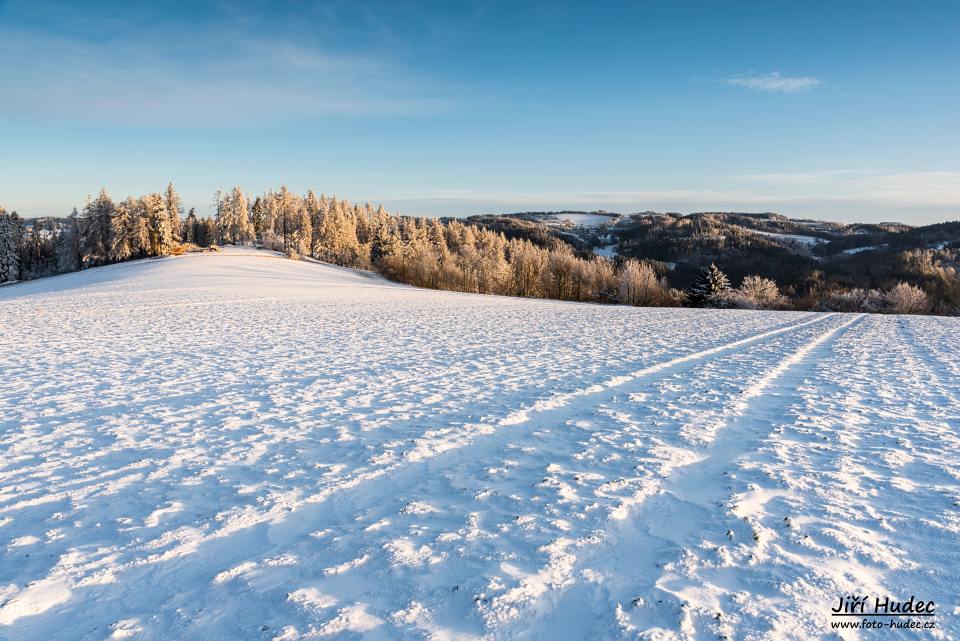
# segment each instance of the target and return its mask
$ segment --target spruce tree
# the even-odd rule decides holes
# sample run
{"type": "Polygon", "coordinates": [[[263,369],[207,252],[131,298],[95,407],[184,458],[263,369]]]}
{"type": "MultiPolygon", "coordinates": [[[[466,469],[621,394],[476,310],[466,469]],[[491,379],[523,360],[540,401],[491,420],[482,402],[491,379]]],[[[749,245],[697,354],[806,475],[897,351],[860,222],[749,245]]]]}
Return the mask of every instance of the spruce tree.
{"type": "Polygon", "coordinates": [[[169,212],[167,212],[164,198],[159,194],[151,194],[144,197],[142,201],[148,224],[150,240],[150,254],[154,256],[161,256],[166,254],[172,246],[173,240],[169,212]]]}
{"type": "Polygon", "coordinates": [[[135,224],[135,240],[138,257],[143,258],[151,254],[152,248],[152,236],[149,217],[146,214],[142,201],[138,202],[138,215],[135,224]]]}
{"type": "Polygon", "coordinates": [[[23,233],[23,224],[16,212],[8,212],[0,206],[0,282],[18,281],[20,277],[20,256],[23,233]]]}
{"type": "Polygon", "coordinates": [[[164,195],[164,202],[169,218],[169,224],[172,240],[178,242],[183,241],[182,222],[182,213],[183,207],[181,198],[175,189],[172,182],[169,182],[164,195]]]}
{"type": "Polygon", "coordinates": [[[63,273],[81,270],[82,263],[80,244],[79,213],[75,207],[57,236],[56,252],[57,256],[57,271],[63,273]]]}
{"type": "Polygon", "coordinates": [[[254,240],[254,230],[250,218],[250,214],[247,200],[240,187],[234,187],[227,198],[224,206],[230,210],[229,217],[229,241],[235,244],[244,244],[254,240]]]}
{"type": "Polygon", "coordinates": [[[138,252],[139,246],[137,239],[137,224],[139,216],[139,204],[132,196],[117,206],[112,220],[112,227],[111,260],[116,261],[128,260],[138,252]]]}
{"type": "Polygon", "coordinates": [[[726,275],[712,262],[708,267],[704,268],[695,281],[689,292],[689,301],[694,306],[723,306],[723,296],[730,290],[730,282],[726,275]]]}
{"type": "Polygon", "coordinates": [[[194,208],[190,208],[183,226],[183,242],[193,244],[197,244],[197,227],[198,223],[194,208]]]}
{"type": "Polygon", "coordinates": [[[263,245],[265,241],[266,217],[267,217],[266,208],[262,197],[258,196],[255,199],[251,208],[251,219],[254,235],[254,242],[259,245],[263,245]]]}
{"type": "Polygon", "coordinates": [[[109,262],[113,230],[112,221],[115,210],[115,206],[107,190],[102,188],[96,199],[87,202],[80,220],[81,244],[81,252],[85,266],[103,265],[109,262]]]}

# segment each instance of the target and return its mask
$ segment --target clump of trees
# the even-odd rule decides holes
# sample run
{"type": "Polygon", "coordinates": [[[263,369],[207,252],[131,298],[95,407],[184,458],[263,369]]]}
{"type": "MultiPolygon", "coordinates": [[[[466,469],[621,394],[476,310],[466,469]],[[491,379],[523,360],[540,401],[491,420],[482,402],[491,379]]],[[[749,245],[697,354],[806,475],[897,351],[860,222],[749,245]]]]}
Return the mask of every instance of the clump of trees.
{"type": "Polygon", "coordinates": [[[294,193],[285,187],[252,197],[238,187],[216,190],[211,205],[214,215],[201,219],[192,208],[184,216],[182,200],[171,183],[164,191],[114,202],[105,189],[65,219],[35,219],[30,226],[16,214],[0,209],[0,283],[33,278],[129,260],[182,253],[214,245],[254,245],[279,251],[290,257],[312,259],[355,268],[376,270],[394,280],[422,287],[475,293],[649,306],[692,306],[749,309],[782,309],[801,307],[829,310],[904,313],[945,312],[927,292],[933,287],[960,302],[960,282],[954,268],[944,265],[933,253],[903,252],[901,268],[921,274],[928,284],[924,287],[901,281],[888,290],[828,287],[812,282],[807,300],[790,299],[772,279],[756,274],[746,275],[737,288],[715,263],[704,268],[686,292],[671,288],[661,262],[578,254],[570,244],[557,241],[544,244],[537,236],[507,236],[500,230],[455,219],[447,220],[406,217],[387,213],[382,206],[354,204],[334,196],[294,193]]]}
{"type": "Polygon", "coordinates": [[[907,314],[924,314],[929,312],[931,308],[931,303],[926,293],[920,287],[903,282],[901,282],[887,292],[876,289],[864,289],[860,288],[837,290],[831,292],[821,300],[816,308],[822,311],[857,312],[907,314]]]}
{"type": "Polygon", "coordinates": [[[34,219],[29,227],[15,212],[9,214],[0,209],[0,282],[41,277],[138,258],[167,255],[184,251],[182,201],[171,183],[164,192],[128,198],[119,203],[115,203],[105,188],[94,198],[89,198],[81,212],[75,209],[66,219],[44,218],[34,219]]]}

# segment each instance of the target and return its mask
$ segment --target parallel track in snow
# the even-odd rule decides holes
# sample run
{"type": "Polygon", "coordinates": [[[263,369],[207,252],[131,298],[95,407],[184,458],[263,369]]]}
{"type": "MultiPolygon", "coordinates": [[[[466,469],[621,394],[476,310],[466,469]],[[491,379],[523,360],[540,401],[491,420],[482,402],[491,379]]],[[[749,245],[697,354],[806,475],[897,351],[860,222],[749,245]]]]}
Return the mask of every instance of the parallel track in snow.
{"type": "Polygon", "coordinates": [[[955,320],[699,310],[651,310],[433,292],[383,283],[345,270],[226,253],[86,272],[0,291],[0,367],[17,373],[0,392],[0,638],[99,641],[114,634],[154,639],[461,638],[712,638],[829,636],[815,610],[838,592],[927,588],[939,599],[958,578],[948,562],[960,532],[949,505],[960,500],[956,358],[948,351],[960,335],[955,320]],[[861,512],[844,508],[844,487],[875,493],[861,512]],[[921,518],[907,521],[911,504],[919,506],[921,518]]]}

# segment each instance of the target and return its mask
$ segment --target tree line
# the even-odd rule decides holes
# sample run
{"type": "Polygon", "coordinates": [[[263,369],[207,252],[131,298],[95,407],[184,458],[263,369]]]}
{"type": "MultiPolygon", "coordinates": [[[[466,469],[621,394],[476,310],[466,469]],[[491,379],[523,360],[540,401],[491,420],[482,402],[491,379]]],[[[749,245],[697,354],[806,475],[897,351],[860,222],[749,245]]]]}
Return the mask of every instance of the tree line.
{"type": "MultiPolygon", "coordinates": [[[[646,306],[697,306],[784,310],[793,306],[771,279],[748,274],[735,289],[717,265],[707,266],[687,291],[671,288],[665,277],[665,265],[656,261],[579,255],[565,242],[547,248],[522,238],[508,238],[498,231],[460,221],[408,217],[386,212],[382,205],[358,204],[310,191],[301,196],[283,187],[252,197],[239,188],[216,190],[211,205],[214,215],[200,218],[192,208],[187,213],[173,184],[162,191],[115,202],[105,189],[65,219],[36,219],[28,230],[21,217],[0,208],[0,282],[29,279],[135,259],[177,254],[217,245],[253,245],[277,250],[292,258],[308,258],[344,266],[377,271],[394,280],[422,287],[474,293],[646,306]]],[[[870,311],[923,312],[930,308],[923,292],[905,284],[890,292],[821,300],[821,307],[847,311],[868,299],[870,311]]]]}

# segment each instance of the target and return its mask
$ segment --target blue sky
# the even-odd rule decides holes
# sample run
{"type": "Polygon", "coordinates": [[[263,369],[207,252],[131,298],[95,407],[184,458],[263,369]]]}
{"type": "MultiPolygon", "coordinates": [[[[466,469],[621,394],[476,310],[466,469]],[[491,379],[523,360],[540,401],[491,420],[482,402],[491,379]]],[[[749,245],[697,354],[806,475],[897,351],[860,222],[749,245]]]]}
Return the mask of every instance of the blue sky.
{"type": "Polygon", "coordinates": [[[117,198],[161,189],[170,180],[202,215],[219,184],[258,192],[281,184],[377,202],[407,214],[450,215],[565,208],[619,211],[777,211],[794,217],[921,223],[960,218],[960,2],[799,2],[665,1],[647,2],[365,2],[213,2],[89,3],[0,0],[0,204],[26,215],[63,215],[103,185],[117,198]]]}

